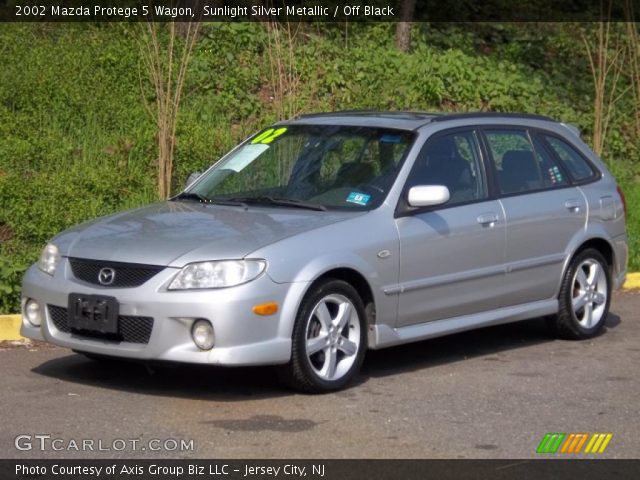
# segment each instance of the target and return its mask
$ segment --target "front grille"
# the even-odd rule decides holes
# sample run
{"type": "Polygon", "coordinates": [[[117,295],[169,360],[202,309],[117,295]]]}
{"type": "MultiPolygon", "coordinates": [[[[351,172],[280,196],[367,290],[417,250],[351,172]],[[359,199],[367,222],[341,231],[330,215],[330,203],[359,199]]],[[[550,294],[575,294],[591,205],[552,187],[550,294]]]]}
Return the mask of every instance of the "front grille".
{"type": "Polygon", "coordinates": [[[126,342],[144,344],[148,343],[153,327],[154,319],[150,317],[132,316],[118,316],[118,333],[114,334],[107,334],[99,332],[71,329],[68,325],[68,312],[67,308],[49,305],[48,308],[50,318],[57,329],[65,333],[70,333],[89,338],[94,338],[119,342],[126,342]]]}
{"type": "Polygon", "coordinates": [[[118,287],[122,288],[131,287],[137,287],[143,284],[166,267],[161,266],[138,264],[105,261],[75,258],[70,257],[69,260],[73,274],[78,279],[88,283],[105,287],[118,287]],[[113,270],[114,275],[112,283],[105,284],[99,280],[100,271],[104,268],[108,268],[113,270]]]}
{"type": "Polygon", "coordinates": [[[56,328],[62,332],[67,333],[71,331],[68,325],[68,312],[67,308],[60,307],[54,306],[49,305],[48,308],[50,317],[52,321],[56,328]]]}

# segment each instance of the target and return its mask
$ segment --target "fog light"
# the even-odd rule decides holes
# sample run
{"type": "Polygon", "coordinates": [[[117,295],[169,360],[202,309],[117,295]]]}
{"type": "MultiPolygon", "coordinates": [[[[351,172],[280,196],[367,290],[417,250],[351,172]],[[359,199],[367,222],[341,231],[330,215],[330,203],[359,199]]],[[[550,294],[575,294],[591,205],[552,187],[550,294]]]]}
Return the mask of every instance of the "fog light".
{"type": "Polygon", "coordinates": [[[41,324],[41,312],[39,304],[33,299],[28,299],[25,305],[24,312],[25,316],[30,324],[38,328],[41,324]]]}
{"type": "Polygon", "coordinates": [[[215,339],[213,327],[209,321],[204,319],[198,319],[193,324],[191,332],[194,343],[202,350],[209,350],[213,348],[215,339]]]}

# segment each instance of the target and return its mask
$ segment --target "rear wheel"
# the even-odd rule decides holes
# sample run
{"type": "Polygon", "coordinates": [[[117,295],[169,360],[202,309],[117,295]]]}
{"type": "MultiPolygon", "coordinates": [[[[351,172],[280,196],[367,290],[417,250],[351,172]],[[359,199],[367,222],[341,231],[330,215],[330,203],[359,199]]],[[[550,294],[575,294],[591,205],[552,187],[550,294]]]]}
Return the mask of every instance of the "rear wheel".
{"type": "Polygon", "coordinates": [[[565,274],[562,284],[559,297],[559,313],[550,319],[550,325],[558,337],[569,339],[584,339],[596,336],[602,329],[608,314],[611,296],[611,282],[608,264],[600,252],[594,249],[586,249],[575,256],[565,274]]]}
{"type": "Polygon", "coordinates": [[[280,376],[286,384],[295,389],[312,393],[322,393],[338,390],[348,384],[357,373],[362,363],[367,346],[367,336],[364,305],[356,290],[349,284],[341,280],[326,280],[308,293],[302,303],[295,322],[292,339],[292,355],[289,363],[280,368],[280,376]]]}

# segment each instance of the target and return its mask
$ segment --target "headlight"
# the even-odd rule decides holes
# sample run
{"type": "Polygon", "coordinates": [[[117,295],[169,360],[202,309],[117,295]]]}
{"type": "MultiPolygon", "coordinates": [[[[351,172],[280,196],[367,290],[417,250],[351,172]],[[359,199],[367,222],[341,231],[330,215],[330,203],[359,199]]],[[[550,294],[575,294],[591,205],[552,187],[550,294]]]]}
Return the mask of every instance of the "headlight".
{"type": "Polygon", "coordinates": [[[54,275],[57,266],[60,260],[60,256],[58,248],[49,242],[43,250],[38,264],[39,268],[44,272],[51,275],[54,275]]]}
{"type": "Polygon", "coordinates": [[[212,261],[195,263],[187,265],[179,272],[168,287],[169,290],[195,289],[204,289],[236,286],[253,280],[263,272],[267,263],[263,260],[225,260],[223,261],[212,261]]]}

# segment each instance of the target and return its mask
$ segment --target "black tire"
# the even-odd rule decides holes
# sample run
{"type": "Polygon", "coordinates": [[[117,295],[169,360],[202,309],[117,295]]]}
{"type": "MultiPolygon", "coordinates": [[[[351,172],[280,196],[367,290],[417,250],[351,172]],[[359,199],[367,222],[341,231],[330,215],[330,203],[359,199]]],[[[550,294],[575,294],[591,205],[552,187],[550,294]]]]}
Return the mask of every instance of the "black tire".
{"type": "MultiPolygon", "coordinates": [[[[367,325],[365,309],[362,300],[355,289],[347,282],[335,279],[328,279],[312,287],[304,297],[295,320],[292,336],[292,353],[289,363],[278,368],[278,373],[281,380],[286,386],[296,390],[308,393],[326,393],[342,389],[353,380],[361,367],[367,348],[367,325]],[[312,316],[315,308],[323,301],[334,298],[334,296],[346,298],[353,306],[357,315],[357,320],[350,321],[337,335],[344,340],[344,333],[359,340],[353,362],[339,378],[333,379],[322,378],[321,374],[317,371],[318,366],[313,364],[321,355],[326,356],[325,349],[311,356],[307,355],[307,343],[309,339],[319,338],[322,332],[318,332],[318,336],[309,337],[310,329],[322,324],[316,316],[312,316]],[[354,322],[358,322],[359,330],[355,326],[354,322]]],[[[351,363],[351,355],[341,352],[338,346],[331,347],[336,353],[336,358],[342,358],[335,361],[339,365],[343,360],[349,359],[344,365],[351,363]]],[[[327,333],[327,338],[332,337],[327,333]]]]}
{"type": "MultiPolygon", "coordinates": [[[[571,340],[581,340],[598,336],[604,327],[608,313],[611,299],[611,279],[609,265],[601,253],[594,249],[585,249],[576,254],[566,271],[562,282],[558,299],[559,305],[558,315],[548,317],[547,322],[553,334],[560,338],[571,340]],[[587,268],[587,264],[599,264],[603,276],[600,285],[607,285],[599,290],[606,291],[606,297],[603,302],[601,297],[597,297],[598,301],[588,301],[592,308],[597,308],[599,313],[597,320],[593,319],[590,325],[586,317],[586,312],[580,309],[576,310],[573,305],[574,297],[579,296],[582,289],[577,276],[578,270],[587,268]],[[581,322],[579,316],[585,319],[581,322]]],[[[587,294],[592,293],[595,297],[599,292],[596,285],[594,292],[587,290],[587,294]]],[[[584,305],[583,309],[588,307],[584,305]]]]}

